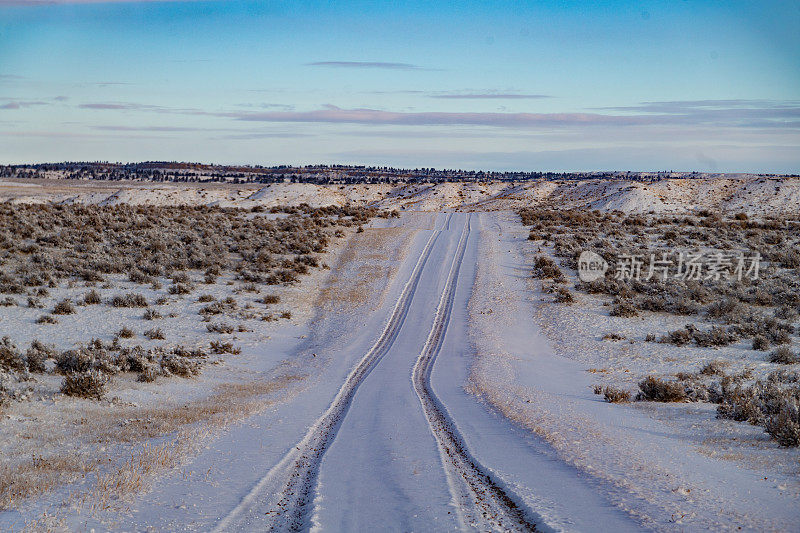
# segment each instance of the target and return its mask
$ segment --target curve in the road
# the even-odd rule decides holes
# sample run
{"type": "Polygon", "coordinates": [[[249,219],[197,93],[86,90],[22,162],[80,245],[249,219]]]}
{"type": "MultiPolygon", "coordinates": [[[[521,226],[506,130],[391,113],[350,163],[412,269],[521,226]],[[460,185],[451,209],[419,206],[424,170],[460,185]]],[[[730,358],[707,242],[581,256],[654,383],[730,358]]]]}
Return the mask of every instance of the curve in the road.
{"type": "Polygon", "coordinates": [[[412,372],[413,385],[437,442],[451,492],[459,510],[459,518],[464,529],[512,531],[536,531],[536,526],[530,515],[509,490],[503,488],[481,464],[470,454],[464,441],[444,406],[432,390],[430,376],[437,355],[441,348],[454,303],[458,277],[469,234],[470,219],[468,218],[455,255],[449,276],[438,307],[433,327],[412,372]]]}
{"type": "MultiPolygon", "coordinates": [[[[387,324],[375,343],[350,374],[327,410],[314,424],[303,439],[272,469],[268,472],[231,512],[220,521],[214,531],[248,531],[254,528],[285,531],[297,531],[307,527],[312,504],[312,495],[322,458],[332,442],[359,385],[391,347],[404,322],[426,262],[442,230],[433,233],[426,244],[406,284],[387,324]]],[[[449,214],[446,222],[448,226],[453,214],[449,214]]]]}

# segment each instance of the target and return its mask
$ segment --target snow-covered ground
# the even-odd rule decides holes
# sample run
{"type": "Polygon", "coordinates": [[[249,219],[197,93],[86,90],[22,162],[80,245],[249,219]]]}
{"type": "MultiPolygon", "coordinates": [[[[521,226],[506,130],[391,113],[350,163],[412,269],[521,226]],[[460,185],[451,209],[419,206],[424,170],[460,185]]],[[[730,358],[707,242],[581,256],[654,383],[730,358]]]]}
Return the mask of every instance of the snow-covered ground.
{"type": "Polygon", "coordinates": [[[0,180],[0,200],[35,203],[44,202],[112,205],[121,204],[144,205],[211,205],[244,207],[308,204],[312,206],[342,205],[347,204],[416,211],[435,211],[458,209],[490,211],[513,210],[534,205],[548,205],[563,208],[583,208],[632,213],[679,213],[697,209],[715,209],[759,215],[793,214],[800,211],[800,178],[728,174],[710,176],[663,178],[653,181],[637,181],[625,179],[545,180],[514,183],[498,182],[419,184],[369,184],[323,185],[298,183],[252,184],[241,185],[200,183],[186,184],[53,180],[0,180]]]}
{"type": "MultiPolygon", "coordinates": [[[[636,211],[686,209],[688,199],[700,194],[706,204],[748,210],[747,196],[778,202],[788,211],[798,199],[791,179],[775,185],[754,176],[717,183],[630,183],[445,184],[437,186],[349,186],[193,187],[190,193],[166,185],[119,187],[115,190],[58,191],[59,197],[2,189],[18,201],[165,203],[175,199],[246,207],[313,200],[313,205],[353,202],[401,209],[400,219],[375,219],[331,253],[331,268],[282,297],[282,302],[302,301],[308,311],[242,335],[243,353],[208,369],[199,377],[163,387],[158,403],[209,408],[202,400],[229,401],[233,407],[214,419],[199,419],[165,436],[99,448],[55,418],[60,412],[14,412],[15,436],[55,426],[65,446],[84,445],[109,463],[0,515],[0,529],[17,529],[28,520],[43,519],[37,525],[68,530],[228,531],[281,530],[348,531],[555,530],[574,531],[797,530],[800,524],[799,450],[779,448],[753,426],[715,419],[712,407],[700,404],[608,404],[591,391],[596,383],[634,384],[637,372],[659,372],[677,348],[637,342],[646,332],[670,329],[664,322],[627,330],[629,323],[610,319],[593,300],[579,301],[570,308],[555,306],[530,277],[534,244],[510,207],[541,203],[636,211]],[[263,386],[256,395],[219,395],[233,386],[263,386]],[[600,340],[608,332],[622,332],[628,339],[618,342],[600,340]],[[134,473],[139,483],[121,482],[134,473]]],[[[99,405],[83,399],[84,418],[108,416],[108,409],[119,409],[110,426],[153,411],[125,410],[147,399],[120,391],[120,405],[99,405]]],[[[187,325],[186,338],[200,332],[187,325]]],[[[58,332],[68,343],[71,331],[58,332]]]]}
{"type": "MultiPolygon", "coordinates": [[[[568,477],[586,479],[604,499],[606,505],[628,513],[644,527],[661,530],[795,530],[800,522],[800,482],[798,475],[799,450],[780,448],[758,428],[744,424],[714,419],[714,407],[707,404],[653,404],[648,402],[619,405],[606,403],[591,390],[595,383],[629,384],[648,372],[658,373],[665,361],[688,359],[687,349],[642,343],[643,335],[664,325],[645,320],[623,330],[625,321],[599,311],[599,303],[579,302],[570,306],[556,306],[551,296],[540,293],[530,276],[535,247],[512,213],[483,214],[487,234],[479,260],[475,294],[470,304],[472,335],[477,354],[468,389],[520,425],[536,434],[560,463],[575,468],[568,477]],[[607,332],[619,332],[640,343],[604,341],[600,338],[607,332]]],[[[560,511],[564,501],[545,502],[541,509],[552,509],[554,516],[572,520],[581,515],[560,511]]],[[[547,487],[559,486],[565,481],[557,476],[545,481],[547,487]]],[[[702,365],[702,356],[690,364],[702,365]]],[[[709,352],[709,360],[720,356],[709,352]]],[[[582,509],[596,512],[582,503],[582,509]]]]}

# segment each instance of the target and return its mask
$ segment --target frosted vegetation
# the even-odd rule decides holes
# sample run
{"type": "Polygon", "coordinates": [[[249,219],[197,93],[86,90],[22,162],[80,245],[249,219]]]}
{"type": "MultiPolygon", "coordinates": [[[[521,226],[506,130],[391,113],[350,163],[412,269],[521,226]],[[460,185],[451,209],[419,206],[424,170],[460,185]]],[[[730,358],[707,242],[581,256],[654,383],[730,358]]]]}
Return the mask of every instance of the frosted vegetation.
{"type": "MultiPolygon", "coordinates": [[[[604,299],[610,316],[636,321],[651,313],[685,317],[687,324],[679,329],[647,334],[643,341],[675,345],[689,351],[738,345],[749,351],[750,364],[731,373],[728,368],[734,360],[718,359],[695,368],[676,369],[672,376],[641,375],[636,395],[612,385],[595,387],[595,392],[614,404],[634,400],[665,402],[710,402],[718,404],[717,416],[762,426],[769,435],[783,446],[800,446],[800,356],[796,348],[798,314],[800,310],[798,233],[788,230],[793,222],[782,217],[751,219],[743,213],[730,216],[707,211],[677,216],[528,208],[518,211],[524,224],[530,227],[530,240],[541,243],[541,254],[535,258],[533,275],[542,280],[544,290],[554,295],[554,302],[571,305],[577,297],[604,299]],[[761,269],[756,280],[748,276],[693,279],[680,279],[677,265],[670,266],[665,277],[620,279],[618,262],[624,257],[669,254],[679,250],[698,253],[731,252],[749,257],[761,254],[761,269]],[[578,267],[578,257],[584,249],[600,253],[610,264],[604,278],[587,283],[570,281],[578,267]]],[[[603,340],[620,341],[625,337],[610,332],[603,340]]]]}
{"type": "Polygon", "coordinates": [[[294,284],[311,271],[325,266],[321,259],[331,240],[342,237],[346,228],[356,228],[378,213],[373,209],[344,207],[313,208],[306,206],[252,210],[210,207],[157,207],[1,204],[0,209],[0,297],[5,325],[12,326],[0,342],[0,408],[11,401],[29,401],[38,375],[63,375],[59,388],[48,392],[101,400],[112,377],[122,373],[135,373],[139,382],[150,383],[169,376],[190,377],[198,374],[210,357],[239,352],[235,344],[226,337],[233,333],[249,331],[247,322],[291,319],[292,309],[274,309],[281,301],[276,294],[257,295],[269,287],[294,284]],[[207,333],[223,336],[202,346],[183,346],[170,337],[165,322],[186,320],[189,312],[206,324],[207,333]],[[89,314],[103,324],[121,319],[125,324],[111,334],[103,334],[102,324],[91,329],[98,331],[77,344],[57,341],[52,328],[68,326],[89,314]],[[182,301],[197,302],[196,306],[177,305],[182,301]]]}

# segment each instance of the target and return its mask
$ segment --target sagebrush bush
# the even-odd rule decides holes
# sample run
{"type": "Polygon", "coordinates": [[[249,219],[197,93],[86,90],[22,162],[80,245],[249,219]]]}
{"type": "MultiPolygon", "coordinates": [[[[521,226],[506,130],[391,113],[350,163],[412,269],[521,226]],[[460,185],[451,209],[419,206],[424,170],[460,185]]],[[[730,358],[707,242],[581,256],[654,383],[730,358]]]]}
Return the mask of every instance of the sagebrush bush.
{"type": "Polygon", "coordinates": [[[217,354],[238,354],[242,351],[240,349],[235,347],[231,342],[211,341],[210,346],[212,353],[217,354]]]}
{"type": "Polygon", "coordinates": [[[783,402],[778,413],[770,416],[765,422],[765,431],[782,446],[789,447],[795,447],[800,446],[800,406],[796,397],[783,402]]]}
{"type": "Polygon", "coordinates": [[[627,318],[635,317],[639,314],[637,309],[632,302],[625,300],[619,300],[613,307],[609,314],[611,316],[627,318]]]}
{"type": "Polygon", "coordinates": [[[105,394],[105,387],[107,380],[106,376],[100,371],[93,370],[89,371],[68,373],[64,378],[61,385],[60,391],[66,395],[101,400],[105,394]]]}
{"type": "Polygon", "coordinates": [[[53,359],[58,355],[54,345],[46,345],[35,338],[26,352],[26,358],[29,372],[41,373],[46,371],[45,362],[48,359],[53,359]]]}
{"type": "Polygon", "coordinates": [[[102,303],[102,299],[100,294],[94,289],[85,294],[83,298],[83,303],[86,305],[93,305],[102,303]]]}
{"type": "Polygon", "coordinates": [[[168,292],[174,295],[181,295],[190,294],[194,289],[193,285],[186,283],[176,283],[170,286],[168,292]]]}
{"type": "Polygon", "coordinates": [[[121,338],[131,338],[135,336],[135,332],[129,328],[127,327],[123,327],[117,332],[117,336],[121,338]]]}
{"type": "Polygon", "coordinates": [[[752,346],[753,350],[764,351],[768,350],[770,347],[770,343],[768,339],[763,335],[758,334],[754,336],[752,346]]]}
{"type": "Polygon", "coordinates": [[[168,355],[161,360],[161,368],[170,373],[182,377],[189,377],[199,373],[199,365],[196,361],[173,355],[168,355]]]}
{"type": "Polygon", "coordinates": [[[60,301],[56,304],[51,314],[60,315],[65,315],[74,314],[76,311],[75,307],[71,300],[67,298],[60,301]]]}
{"type": "Polygon", "coordinates": [[[684,386],[676,382],[667,382],[652,376],[648,376],[638,384],[640,391],[637,395],[637,400],[663,402],[678,402],[685,401],[687,397],[684,386]]]}
{"type": "Polygon", "coordinates": [[[693,337],[691,331],[686,328],[678,330],[670,332],[664,336],[662,336],[659,340],[660,343],[672,344],[678,346],[682,346],[687,344],[692,341],[693,337]]]}
{"type": "Polygon", "coordinates": [[[542,255],[537,255],[534,260],[534,266],[533,275],[538,278],[545,279],[549,279],[557,283],[562,283],[566,281],[566,278],[557,264],[549,257],[542,255]]]}
{"type": "Polygon", "coordinates": [[[555,302],[569,305],[570,304],[574,303],[575,299],[573,295],[567,288],[563,287],[559,287],[555,289],[555,302]]]}
{"type": "Polygon", "coordinates": [[[147,309],[146,309],[143,315],[143,319],[146,320],[154,320],[163,318],[162,314],[158,311],[154,309],[150,308],[149,308],[147,309]]]}
{"type": "Polygon", "coordinates": [[[624,403],[630,401],[630,392],[610,386],[606,386],[603,390],[604,400],[610,403],[624,403]]]}
{"type": "Polygon", "coordinates": [[[138,377],[136,381],[148,383],[155,381],[159,373],[158,367],[151,364],[147,364],[142,368],[138,377]]]}
{"type": "Polygon", "coordinates": [[[144,295],[136,293],[127,293],[125,294],[119,294],[112,297],[110,303],[113,307],[128,308],[143,308],[149,306],[147,299],[144,295]]]}
{"type": "Polygon", "coordinates": [[[713,326],[708,332],[694,331],[692,335],[697,345],[703,347],[726,346],[736,341],[737,339],[736,335],[729,331],[719,326],[713,326]]]}
{"type": "Polygon", "coordinates": [[[752,424],[763,426],[766,432],[781,445],[795,447],[800,445],[800,389],[797,385],[797,381],[790,380],[794,385],[790,387],[783,387],[779,382],[784,380],[774,378],[777,374],[773,374],[766,382],[758,381],[746,388],[740,386],[724,388],[722,401],[717,410],[717,417],[722,418],[727,418],[738,421],[746,421],[752,424]]]}
{"type": "Polygon", "coordinates": [[[159,328],[153,328],[144,332],[145,337],[151,340],[164,340],[165,336],[164,331],[159,328]]]}
{"type": "Polygon", "coordinates": [[[260,301],[264,304],[267,305],[271,305],[276,304],[280,302],[280,296],[274,294],[270,294],[262,297],[260,301]]]}
{"type": "Polygon", "coordinates": [[[768,362],[780,364],[792,364],[800,362],[800,354],[794,352],[789,348],[785,346],[781,346],[769,354],[768,362]]]}
{"type": "Polygon", "coordinates": [[[207,330],[212,333],[226,334],[233,333],[234,329],[232,325],[225,323],[214,323],[212,324],[207,324],[207,330]]]}
{"type": "Polygon", "coordinates": [[[4,336],[0,342],[0,369],[9,371],[24,372],[27,370],[27,364],[23,356],[8,336],[4,336]]]}
{"type": "Polygon", "coordinates": [[[718,360],[717,361],[713,361],[706,364],[700,369],[699,373],[703,375],[713,375],[724,374],[724,370],[727,365],[727,362],[718,360]]]}

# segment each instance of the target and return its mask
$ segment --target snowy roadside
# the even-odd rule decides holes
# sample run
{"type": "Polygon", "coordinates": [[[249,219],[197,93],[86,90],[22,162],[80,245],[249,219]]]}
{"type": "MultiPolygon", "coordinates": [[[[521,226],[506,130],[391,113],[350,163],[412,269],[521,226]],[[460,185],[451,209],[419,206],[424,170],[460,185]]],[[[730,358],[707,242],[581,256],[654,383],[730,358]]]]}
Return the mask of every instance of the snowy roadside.
{"type": "MultiPolygon", "coordinates": [[[[242,353],[212,367],[182,389],[173,389],[171,398],[152,398],[153,403],[168,405],[171,399],[184,411],[210,411],[213,417],[193,416],[190,424],[176,428],[163,438],[142,439],[97,451],[99,457],[122,457],[122,468],[104,468],[121,479],[130,480],[117,495],[97,494],[94,472],[86,479],[23,506],[22,513],[0,513],[0,526],[7,527],[39,516],[45,520],[39,524],[76,528],[138,527],[149,524],[161,530],[198,527],[202,530],[229,510],[226,505],[252,486],[251,478],[271,466],[271,461],[294,442],[294,433],[305,430],[308,416],[313,418],[353,361],[329,357],[332,351],[357,337],[369,342],[373,328],[363,327],[365,321],[382,320],[382,309],[392,302],[395,279],[419,229],[427,227],[430,217],[422,215],[405,224],[378,219],[329,250],[325,257],[332,269],[315,271],[298,286],[287,287],[281,303],[302,303],[303,312],[293,314],[292,320],[264,323],[272,329],[254,331],[260,336],[251,343],[242,342],[242,353]],[[192,388],[192,400],[188,400],[188,387],[192,388]],[[67,499],[68,507],[59,507],[67,499]]],[[[101,477],[103,488],[110,484],[101,477]]]]}
{"type": "MultiPolygon", "coordinates": [[[[535,249],[514,213],[500,212],[482,215],[486,230],[479,255],[475,294],[470,302],[471,338],[478,351],[470,378],[470,390],[516,423],[534,432],[553,449],[559,459],[593,480],[609,505],[624,510],[649,529],[672,530],[690,528],[787,530],[797,526],[800,487],[796,479],[797,451],[777,448],[758,428],[714,419],[712,409],[698,404],[652,404],[610,405],[592,393],[592,385],[616,377],[623,383],[629,374],[651,371],[658,361],[673,355],[651,351],[665,348],[624,341],[617,343],[600,340],[603,335],[620,327],[599,316],[597,304],[584,306],[581,301],[566,309],[553,303],[551,295],[543,295],[530,277],[535,249]]],[[[558,483],[558,479],[542,479],[543,485],[558,483]]],[[[591,505],[584,512],[592,514],[591,505]]]]}
{"type": "MultiPolygon", "coordinates": [[[[259,301],[266,293],[279,297],[278,309],[292,309],[291,318],[263,321],[260,316],[235,319],[246,327],[225,335],[209,331],[197,312],[197,297],[173,298],[160,308],[166,318],[157,321],[171,342],[194,347],[223,338],[241,348],[241,353],[209,358],[201,373],[187,379],[159,377],[155,384],[138,382],[135,375],[119,374],[107,384],[106,399],[100,402],[51,394],[50,389],[57,388],[61,376],[44,374],[21,384],[33,387],[26,401],[7,404],[0,427],[1,466],[8,474],[13,506],[0,514],[0,528],[16,528],[38,516],[42,527],[56,526],[65,514],[124,508],[130,495],[146,490],[157,476],[179,467],[206,446],[223,429],[278,402],[289,401],[316,368],[303,368],[290,356],[303,345],[320,317],[319,308],[345,308],[356,305],[352,294],[368,293],[385,282],[373,275],[348,280],[340,277],[356,260],[363,269],[363,257],[352,249],[369,248],[376,232],[391,234],[390,230],[348,231],[348,239],[333,239],[322,259],[333,269],[312,269],[298,285],[270,286],[266,292],[237,294],[242,309],[264,307],[259,301]]],[[[142,309],[113,309],[95,304],[51,327],[45,341],[68,347],[94,336],[105,340],[131,321],[138,326],[142,309]]],[[[36,329],[30,316],[36,309],[18,308],[13,320],[4,313],[4,325],[18,343],[29,339],[36,329]]],[[[223,275],[218,283],[202,288],[217,300],[232,289],[223,275]]],[[[133,287],[152,300],[151,290],[122,279],[114,279],[114,292],[133,287]]],[[[78,286],[52,292],[58,298],[87,291],[78,286]]],[[[394,239],[391,249],[402,253],[404,239],[394,239]]],[[[391,265],[376,265],[375,274],[391,269],[391,265]]],[[[147,345],[156,342],[137,337],[133,341],[147,345]]]]}

